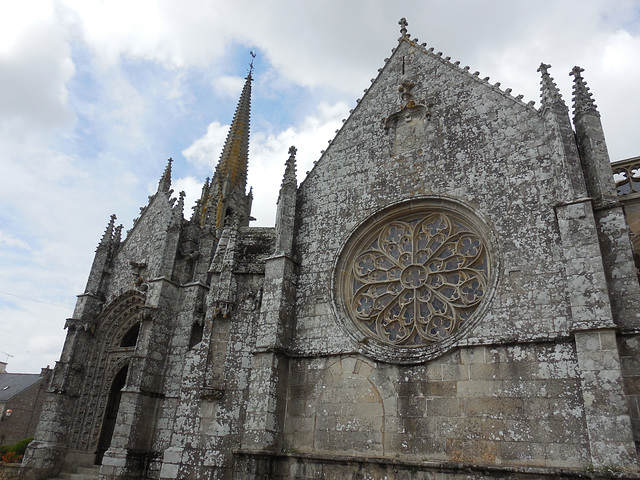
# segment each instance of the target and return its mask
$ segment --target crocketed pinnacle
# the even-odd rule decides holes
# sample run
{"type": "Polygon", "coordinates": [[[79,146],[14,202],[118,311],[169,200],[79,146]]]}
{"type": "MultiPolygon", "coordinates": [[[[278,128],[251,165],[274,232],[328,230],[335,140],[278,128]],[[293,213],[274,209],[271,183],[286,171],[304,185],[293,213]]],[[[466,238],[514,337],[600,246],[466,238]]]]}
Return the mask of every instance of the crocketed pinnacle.
{"type": "Polygon", "coordinates": [[[162,176],[159,181],[158,192],[169,192],[171,185],[171,174],[172,158],[169,157],[167,165],[164,171],[162,176]]]}
{"type": "Polygon", "coordinates": [[[123,226],[122,224],[118,226],[115,229],[113,237],[113,244],[116,246],[120,244],[122,240],[122,232],[123,226]]]}
{"type": "Polygon", "coordinates": [[[218,164],[215,171],[214,178],[221,186],[224,181],[228,179],[230,182],[230,187],[240,187],[243,193],[246,187],[248,161],[250,118],[250,109],[251,91],[252,73],[250,72],[246,79],[240,99],[218,164]]]}
{"type": "Polygon", "coordinates": [[[185,192],[180,190],[177,203],[173,208],[172,213],[172,221],[175,226],[180,226],[182,222],[183,216],[185,192]]]}
{"type": "Polygon", "coordinates": [[[541,73],[542,77],[541,84],[541,103],[543,107],[545,106],[560,105],[566,109],[566,105],[563,100],[557,85],[554,80],[548,72],[548,70],[552,65],[541,63],[537,71],[541,73]]]}
{"type": "Polygon", "coordinates": [[[581,114],[591,113],[599,116],[596,105],[589,90],[581,74],[585,70],[578,66],[575,66],[572,70],[569,75],[574,76],[573,95],[573,103],[574,117],[581,114]]]}
{"type": "Polygon", "coordinates": [[[117,218],[115,214],[110,215],[110,220],[103,235],[98,248],[106,247],[110,246],[113,239],[113,235],[115,222],[116,218],[117,218]]]}
{"type": "Polygon", "coordinates": [[[288,152],[290,155],[286,162],[285,171],[282,182],[282,188],[286,185],[294,185],[297,189],[296,168],[296,161],[295,157],[297,150],[295,146],[291,146],[288,152]]]}

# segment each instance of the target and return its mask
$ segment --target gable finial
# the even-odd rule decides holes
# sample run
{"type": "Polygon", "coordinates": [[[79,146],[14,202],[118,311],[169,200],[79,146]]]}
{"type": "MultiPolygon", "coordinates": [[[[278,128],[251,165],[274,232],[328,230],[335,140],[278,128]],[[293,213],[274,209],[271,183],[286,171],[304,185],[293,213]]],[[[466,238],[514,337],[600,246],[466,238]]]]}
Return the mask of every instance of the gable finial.
{"type": "Polygon", "coordinates": [[[401,33],[402,37],[406,37],[407,35],[407,29],[408,23],[405,17],[401,18],[399,22],[398,22],[401,27],[401,33]]]}

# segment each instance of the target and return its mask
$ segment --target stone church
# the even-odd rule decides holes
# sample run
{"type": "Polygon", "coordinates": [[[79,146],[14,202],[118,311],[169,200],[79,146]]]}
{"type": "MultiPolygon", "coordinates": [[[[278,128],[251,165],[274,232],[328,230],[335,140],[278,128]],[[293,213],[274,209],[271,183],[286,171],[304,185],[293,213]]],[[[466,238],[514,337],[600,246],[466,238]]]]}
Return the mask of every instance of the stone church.
{"type": "Polygon", "coordinates": [[[125,238],[113,216],[99,244],[84,293],[79,296],[59,362],[55,366],[39,426],[22,466],[23,478],[52,478],[79,468],[103,479],[445,479],[638,478],[640,367],[640,289],[624,208],[616,189],[599,114],[580,67],[574,67],[573,120],[546,64],[540,64],[541,106],[537,108],[412,38],[403,18],[398,46],[307,176],[297,185],[295,147],[285,154],[275,228],[250,227],[252,195],[246,192],[252,72],[248,74],[221,157],[189,219],[183,213],[184,194],[173,197],[170,160],[156,190],[125,238]]]}

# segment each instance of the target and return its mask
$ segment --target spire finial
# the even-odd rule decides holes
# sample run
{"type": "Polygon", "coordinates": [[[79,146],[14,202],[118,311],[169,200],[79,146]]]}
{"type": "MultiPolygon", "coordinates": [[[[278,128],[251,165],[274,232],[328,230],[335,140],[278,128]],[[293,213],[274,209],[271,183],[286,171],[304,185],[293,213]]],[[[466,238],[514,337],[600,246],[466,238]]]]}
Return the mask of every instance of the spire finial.
{"type": "Polygon", "coordinates": [[[162,176],[159,181],[158,192],[169,192],[171,185],[171,172],[172,158],[169,158],[167,165],[164,171],[162,176]]]}
{"type": "Polygon", "coordinates": [[[541,84],[541,104],[544,106],[548,106],[555,103],[560,104],[566,109],[566,105],[565,105],[556,83],[555,82],[547,70],[552,66],[549,64],[541,63],[537,71],[541,73],[542,77],[541,84]]]}
{"type": "Polygon", "coordinates": [[[570,71],[569,75],[574,77],[573,94],[573,99],[574,117],[579,114],[591,113],[599,116],[596,106],[588,87],[581,74],[585,70],[577,65],[570,71]]]}
{"type": "Polygon", "coordinates": [[[401,18],[399,22],[398,22],[401,27],[401,33],[402,37],[406,37],[407,33],[407,29],[408,23],[405,17],[401,18]]]}
{"type": "Polygon", "coordinates": [[[255,51],[252,50],[249,52],[252,58],[251,63],[250,61],[249,77],[251,77],[253,70],[254,67],[253,66],[254,60],[256,56],[256,55],[255,51]]]}

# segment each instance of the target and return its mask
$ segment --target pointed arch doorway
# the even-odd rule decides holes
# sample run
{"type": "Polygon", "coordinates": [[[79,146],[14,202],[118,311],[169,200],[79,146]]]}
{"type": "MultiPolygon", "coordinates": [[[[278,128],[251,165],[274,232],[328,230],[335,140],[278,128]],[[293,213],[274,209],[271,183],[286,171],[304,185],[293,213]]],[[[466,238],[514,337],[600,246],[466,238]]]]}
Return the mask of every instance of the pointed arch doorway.
{"type": "Polygon", "coordinates": [[[95,465],[101,465],[104,455],[111,443],[113,433],[115,429],[118,411],[121,399],[121,391],[125,384],[128,372],[128,365],[125,365],[114,377],[110,390],[99,439],[95,461],[95,465]]]}

